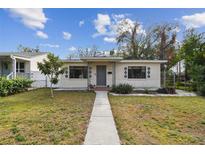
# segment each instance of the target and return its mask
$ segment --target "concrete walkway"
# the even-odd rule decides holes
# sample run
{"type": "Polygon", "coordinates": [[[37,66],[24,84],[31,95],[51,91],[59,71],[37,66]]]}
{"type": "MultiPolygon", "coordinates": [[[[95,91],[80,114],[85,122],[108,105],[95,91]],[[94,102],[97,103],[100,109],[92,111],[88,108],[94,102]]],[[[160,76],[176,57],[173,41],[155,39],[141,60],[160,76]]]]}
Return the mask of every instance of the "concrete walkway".
{"type": "Polygon", "coordinates": [[[96,96],[95,100],[94,105],[91,116],[84,143],[86,145],[119,145],[120,143],[119,137],[117,131],[113,117],[110,105],[107,94],[107,91],[96,91],[96,96]]]}

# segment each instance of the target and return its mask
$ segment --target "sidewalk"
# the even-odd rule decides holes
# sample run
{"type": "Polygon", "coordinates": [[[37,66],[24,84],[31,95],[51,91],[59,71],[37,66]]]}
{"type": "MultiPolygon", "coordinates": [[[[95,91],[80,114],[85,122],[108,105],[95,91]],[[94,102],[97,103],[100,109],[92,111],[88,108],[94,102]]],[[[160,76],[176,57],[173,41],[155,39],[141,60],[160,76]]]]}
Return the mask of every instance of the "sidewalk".
{"type": "Polygon", "coordinates": [[[107,94],[107,91],[96,91],[96,96],[92,112],[87,132],[84,143],[86,145],[119,145],[120,143],[119,137],[117,131],[113,117],[110,105],[107,94]]]}

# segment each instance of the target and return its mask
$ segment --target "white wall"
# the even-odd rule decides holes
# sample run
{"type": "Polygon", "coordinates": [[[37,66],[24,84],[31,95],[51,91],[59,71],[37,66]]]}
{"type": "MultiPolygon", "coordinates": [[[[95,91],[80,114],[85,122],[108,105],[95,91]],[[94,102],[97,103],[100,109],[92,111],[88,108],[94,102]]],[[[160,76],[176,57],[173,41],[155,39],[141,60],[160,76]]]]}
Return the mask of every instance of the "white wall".
{"type": "MultiPolygon", "coordinates": [[[[133,86],[133,87],[140,88],[159,88],[160,86],[160,64],[158,63],[126,63],[120,62],[116,64],[116,84],[125,83],[127,83],[133,86]],[[124,68],[129,66],[143,66],[150,67],[150,78],[142,79],[129,79],[124,77],[124,68]]],[[[147,67],[146,70],[147,72],[147,67]]]]}
{"type": "Polygon", "coordinates": [[[42,59],[47,59],[47,54],[42,55],[36,56],[31,58],[30,63],[30,71],[39,71],[38,68],[37,64],[38,62],[42,62],[44,60],[42,59]]]}
{"type": "MultiPolygon", "coordinates": [[[[137,88],[159,88],[160,86],[160,63],[131,63],[119,62],[117,63],[116,64],[116,71],[115,69],[116,75],[116,84],[125,83],[127,83],[137,88]],[[130,66],[143,66],[150,67],[150,78],[146,77],[146,79],[129,79],[124,77],[124,68],[130,66]]],[[[93,62],[88,64],[86,63],[82,63],[74,62],[76,63],[66,62],[64,66],[69,68],[70,65],[71,66],[86,66],[91,67],[91,76],[90,80],[92,85],[96,85],[96,78],[97,74],[96,73],[96,69],[97,65],[106,65],[106,85],[112,86],[113,82],[113,63],[111,62],[93,62]],[[112,74],[108,74],[108,72],[112,72],[112,74]]],[[[66,79],[65,74],[60,76],[60,79],[58,84],[57,87],[62,88],[83,88],[87,87],[88,84],[87,79],[73,79],[67,78],[66,79]]],[[[69,74],[69,69],[68,70],[68,76],[69,74]]],[[[147,67],[146,70],[147,72],[147,67]]]]}
{"type": "Polygon", "coordinates": [[[60,79],[58,85],[59,88],[87,88],[87,79],[70,79],[69,76],[69,66],[87,66],[87,64],[85,63],[65,63],[64,67],[67,67],[68,69],[68,78],[65,77],[65,74],[61,75],[59,79],[60,79]]]}
{"type": "Polygon", "coordinates": [[[45,55],[41,55],[33,57],[32,57],[29,64],[31,75],[31,80],[33,80],[34,81],[32,85],[32,87],[45,87],[47,83],[48,85],[49,83],[48,81],[46,84],[46,76],[42,74],[41,73],[38,68],[37,64],[38,62],[42,62],[44,60],[42,59],[47,59],[47,54],[43,54],[45,55]]]}

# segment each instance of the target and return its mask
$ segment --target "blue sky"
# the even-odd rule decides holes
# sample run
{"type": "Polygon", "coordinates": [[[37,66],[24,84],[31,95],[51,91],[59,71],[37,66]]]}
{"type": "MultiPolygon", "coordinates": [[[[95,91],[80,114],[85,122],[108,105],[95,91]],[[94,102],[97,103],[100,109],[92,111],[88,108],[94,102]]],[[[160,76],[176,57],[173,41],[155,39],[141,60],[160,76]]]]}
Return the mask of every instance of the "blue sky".
{"type": "Polygon", "coordinates": [[[12,51],[16,51],[18,45],[21,44],[25,46],[34,47],[39,46],[42,51],[51,51],[63,58],[67,56],[71,53],[75,53],[77,48],[81,47],[83,48],[90,47],[95,44],[99,50],[109,50],[117,47],[114,39],[116,35],[115,28],[119,21],[123,19],[127,19],[131,22],[137,21],[141,23],[141,31],[152,25],[166,22],[179,23],[178,36],[177,40],[181,40],[184,29],[190,27],[194,27],[199,31],[203,31],[205,27],[205,9],[0,9],[0,52],[12,51]]]}

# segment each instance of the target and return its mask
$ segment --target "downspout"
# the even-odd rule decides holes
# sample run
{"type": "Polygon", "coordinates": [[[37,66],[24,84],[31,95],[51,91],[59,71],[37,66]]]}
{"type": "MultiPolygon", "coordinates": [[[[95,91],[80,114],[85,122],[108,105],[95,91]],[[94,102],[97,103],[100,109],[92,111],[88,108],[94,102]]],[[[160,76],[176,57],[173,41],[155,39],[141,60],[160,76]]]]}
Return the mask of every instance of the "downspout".
{"type": "Polygon", "coordinates": [[[13,74],[13,78],[16,78],[16,60],[14,56],[12,55],[10,55],[10,57],[12,60],[12,68],[13,74]]]}

